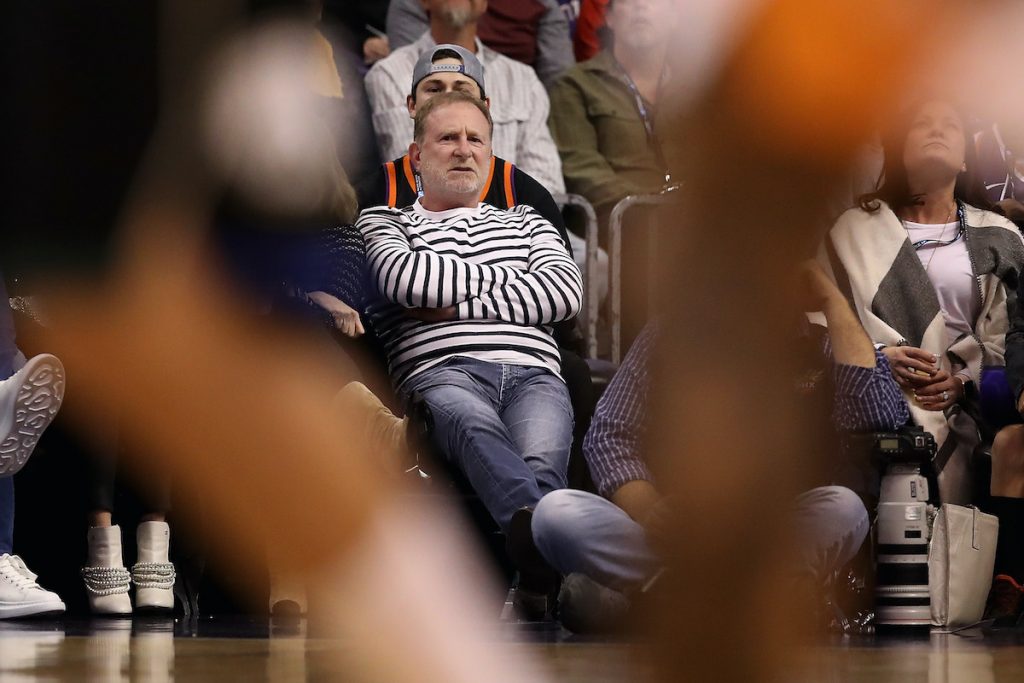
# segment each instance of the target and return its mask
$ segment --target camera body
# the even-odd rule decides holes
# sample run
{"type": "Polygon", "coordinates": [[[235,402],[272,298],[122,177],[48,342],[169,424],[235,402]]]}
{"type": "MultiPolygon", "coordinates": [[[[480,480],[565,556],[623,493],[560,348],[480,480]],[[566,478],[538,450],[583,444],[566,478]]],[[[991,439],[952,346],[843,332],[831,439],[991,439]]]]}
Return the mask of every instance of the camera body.
{"type": "Polygon", "coordinates": [[[898,432],[873,434],[872,452],[883,471],[880,488],[876,527],[877,573],[875,597],[876,613],[875,623],[880,626],[901,626],[926,627],[931,625],[931,613],[928,574],[928,553],[931,529],[937,502],[937,487],[932,461],[936,452],[935,438],[919,426],[903,427],[898,432]]]}

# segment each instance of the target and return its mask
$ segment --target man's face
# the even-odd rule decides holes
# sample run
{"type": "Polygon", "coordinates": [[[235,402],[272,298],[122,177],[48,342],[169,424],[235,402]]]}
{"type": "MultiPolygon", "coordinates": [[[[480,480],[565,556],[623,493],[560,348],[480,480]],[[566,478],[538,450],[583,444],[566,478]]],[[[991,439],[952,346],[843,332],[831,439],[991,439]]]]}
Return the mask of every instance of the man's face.
{"type": "Polygon", "coordinates": [[[468,103],[454,103],[432,112],[426,122],[422,144],[412,143],[411,156],[420,173],[425,195],[436,193],[452,196],[478,197],[486,181],[492,152],[490,135],[486,118],[476,107],[468,103]]]}
{"type": "Polygon", "coordinates": [[[437,17],[453,28],[460,28],[479,19],[487,9],[487,0],[421,0],[422,5],[432,18],[437,17]]]}
{"type": "MultiPolygon", "coordinates": [[[[429,75],[417,84],[415,100],[408,98],[407,104],[411,118],[415,116],[416,106],[425,102],[434,96],[445,92],[460,91],[479,99],[482,97],[479,85],[472,79],[462,73],[454,72],[438,72],[429,75]]],[[[446,64],[461,65],[461,60],[449,57],[437,60],[433,64],[446,64]]]]}
{"type": "Polygon", "coordinates": [[[672,0],[616,0],[607,15],[607,23],[613,32],[616,43],[625,43],[637,49],[664,43],[674,29],[675,17],[672,0]]]}

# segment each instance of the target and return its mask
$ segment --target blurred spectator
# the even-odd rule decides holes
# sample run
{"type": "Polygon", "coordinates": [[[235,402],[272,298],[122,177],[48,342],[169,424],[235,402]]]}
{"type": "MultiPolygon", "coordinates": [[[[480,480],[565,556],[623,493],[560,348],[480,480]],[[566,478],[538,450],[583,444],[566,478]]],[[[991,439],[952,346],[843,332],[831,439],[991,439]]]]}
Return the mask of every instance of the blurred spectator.
{"type": "MultiPolygon", "coordinates": [[[[1024,609],[1024,486],[1024,425],[1014,424],[1000,431],[992,446],[992,475],[988,511],[996,515],[1000,522],[993,584],[986,617],[1018,624],[1024,609]]],[[[1017,150],[1024,149],[1024,141],[1019,127],[993,125],[984,129],[976,138],[990,199],[997,202],[997,208],[1019,227],[1024,227],[1024,162],[1017,150]]],[[[1005,353],[1007,378],[1017,417],[1024,415],[1024,312],[1019,299],[1024,293],[1024,279],[1017,287],[1017,298],[1006,339],[1005,353]]]]}
{"type": "MultiPolygon", "coordinates": [[[[351,437],[371,445],[366,455],[395,477],[408,468],[407,421],[397,418],[377,397],[388,386],[377,386],[379,357],[372,343],[363,340],[366,329],[361,315],[369,293],[364,243],[353,224],[356,213],[355,193],[337,159],[331,153],[321,157],[318,172],[327,191],[292,215],[257,210],[238,188],[230,188],[218,209],[216,231],[221,257],[244,292],[253,312],[305,333],[308,342],[321,349],[328,362],[319,371],[340,389],[333,402],[338,422],[348,425],[351,437]]],[[[269,610],[273,616],[297,616],[307,611],[306,581],[287,569],[287,561],[271,547],[266,554],[270,588],[269,610]]],[[[332,147],[330,133],[315,116],[306,128],[320,133],[326,148],[332,147]]]]}
{"type": "MultiPolygon", "coordinates": [[[[599,495],[567,489],[548,494],[537,507],[534,522],[535,543],[549,563],[567,577],[558,600],[565,625],[573,631],[604,630],[622,626],[621,619],[629,601],[657,579],[661,564],[651,542],[662,535],[672,504],[657,487],[655,464],[646,444],[650,366],[658,326],[652,322],[636,340],[599,403],[583,449],[599,495]]],[[[826,400],[807,404],[815,411],[826,408],[820,415],[812,414],[809,429],[825,433],[820,452],[826,471],[838,468],[843,433],[894,429],[906,423],[910,415],[898,387],[890,376],[888,360],[873,346],[842,293],[815,266],[808,275],[814,307],[824,310],[831,334],[808,345],[815,374],[830,378],[826,400]]],[[[868,532],[868,514],[861,500],[847,488],[824,485],[804,493],[797,498],[794,515],[800,553],[793,570],[800,585],[822,586],[830,574],[852,560],[868,532]]]]}
{"type": "Polygon", "coordinates": [[[915,421],[935,436],[941,456],[936,463],[943,502],[964,503],[972,498],[970,462],[979,438],[976,416],[983,369],[1002,366],[1010,317],[1016,306],[1015,283],[1024,267],[1024,245],[1016,228],[1005,218],[989,211],[966,118],[948,100],[934,99],[913,104],[884,142],[884,182],[878,190],[862,197],[859,206],[844,213],[829,232],[821,258],[828,261],[836,278],[855,305],[866,329],[876,343],[883,345],[896,379],[908,396],[915,421]]]}
{"type": "Polygon", "coordinates": [[[557,5],[565,17],[570,37],[575,38],[577,31],[577,26],[580,10],[580,0],[557,0],[557,5]]]}
{"type": "Polygon", "coordinates": [[[346,39],[344,28],[331,23],[330,16],[323,20],[317,15],[318,24],[313,39],[313,55],[310,81],[313,92],[320,98],[319,105],[331,131],[338,131],[336,149],[339,161],[349,177],[357,181],[369,175],[382,162],[373,140],[370,110],[365,91],[362,60],[343,47],[346,39]]]}
{"type": "Polygon", "coordinates": [[[998,124],[994,123],[986,126],[975,134],[975,141],[982,177],[989,200],[994,204],[1009,199],[1024,200],[1024,159],[1019,151],[1024,141],[1015,141],[1007,135],[1013,130],[1004,133],[998,124]]]}
{"type": "MultiPolygon", "coordinates": [[[[479,20],[477,33],[482,42],[499,53],[533,67],[541,81],[548,87],[575,62],[573,58],[569,17],[558,0],[464,0],[465,4],[485,5],[486,10],[479,20]]],[[[393,49],[416,41],[429,26],[428,13],[421,0],[393,0],[389,9],[387,33],[393,49]]],[[[447,2],[446,6],[454,6],[456,2],[447,2]]]]}
{"type": "Polygon", "coordinates": [[[313,37],[310,79],[310,86],[314,93],[324,97],[341,99],[343,95],[343,88],[341,78],[336,64],[333,46],[318,28],[313,37]]]}
{"type": "Polygon", "coordinates": [[[1018,199],[1004,199],[997,203],[994,208],[1000,213],[1005,216],[1016,225],[1020,230],[1024,231],[1024,202],[1018,199]]]}
{"type": "Polygon", "coordinates": [[[362,58],[365,64],[370,65],[390,54],[390,49],[387,37],[384,33],[389,2],[385,0],[324,0],[323,13],[326,21],[338,24],[346,29],[353,48],[362,58]]]}
{"type": "Polygon", "coordinates": [[[616,203],[628,195],[656,192],[666,184],[667,172],[655,128],[656,108],[665,70],[665,55],[669,42],[674,35],[670,0],[615,0],[609,7],[608,23],[614,32],[613,46],[592,59],[573,68],[551,91],[552,108],[549,123],[561,156],[567,188],[587,198],[605,218],[616,203]]]}
{"type": "Polygon", "coordinates": [[[366,241],[369,267],[380,298],[369,310],[387,351],[392,381],[405,400],[422,399],[432,412],[434,443],[466,477],[498,525],[509,537],[510,553],[522,576],[519,588],[545,596],[553,578],[533,547],[531,527],[532,510],[543,494],[565,486],[574,418],[566,385],[560,375],[560,356],[549,325],[576,316],[582,305],[582,278],[554,227],[525,204],[506,211],[478,201],[491,163],[490,116],[482,101],[467,94],[454,92],[437,95],[417,110],[414,142],[409,153],[422,174],[423,194],[410,209],[374,208],[364,210],[357,224],[366,241]]]}
{"type": "Polygon", "coordinates": [[[581,62],[593,58],[602,48],[602,30],[605,26],[605,21],[609,0],[581,0],[574,36],[574,51],[576,60],[581,62]]]}
{"type": "Polygon", "coordinates": [[[989,200],[994,204],[994,209],[1014,222],[1020,229],[1024,230],[1024,159],[1018,150],[1024,148],[1024,138],[1019,137],[1022,133],[1016,128],[993,124],[984,126],[975,136],[975,141],[982,177],[989,200]]]}
{"type": "MultiPolygon", "coordinates": [[[[991,448],[992,467],[989,499],[985,510],[999,517],[999,531],[994,569],[995,574],[985,618],[1009,623],[1000,625],[1018,625],[1024,609],[1024,504],[1024,423],[1006,426],[996,436],[991,448]]],[[[1024,412],[1024,311],[1021,307],[1021,297],[1024,293],[1024,279],[1018,285],[1009,331],[1006,336],[1006,374],[1018,423],[1024,412]]]]}
{"type": "Polygon", "coordinates": [[[548,95],[536,75],[530,68],[501,55],[483,45],[476,35],[476,25],[485,5],[475,0],[467,7],[448,7],[448,0],[427,0],[427,8],[434,8],[429,29],[412,44],[395,50],[391,56],[375,64],[366,77],[366,87],[373,112],[373,123],[383,158],[394,159],[405,153],[412,138],[412,121],[407,103],[415,64],[422,53],[440,43],[456,44],[474,53],[487,74],[488,93],[494,103],[491,113],[494,123],[493,147],[497,155],[514,164],[541,183],[552,194],[564,193],[565,189],[558,152],[545,125],[549,111],[548,95]]]}
{"type": "Polygon", "coordinates": [[[19,556],[13,554],[15,501],[14,475],[23,467],[33,452],[41,436],[58,412],[64,393],[64,368],[57,358],[48,354],[38,355],[26,361],[15,344],[15,327],[4,280],[0,273],[0,389],[0,619],[64,612],[66,607],[59,596],[40,587],[35,576],[19,556]]]}

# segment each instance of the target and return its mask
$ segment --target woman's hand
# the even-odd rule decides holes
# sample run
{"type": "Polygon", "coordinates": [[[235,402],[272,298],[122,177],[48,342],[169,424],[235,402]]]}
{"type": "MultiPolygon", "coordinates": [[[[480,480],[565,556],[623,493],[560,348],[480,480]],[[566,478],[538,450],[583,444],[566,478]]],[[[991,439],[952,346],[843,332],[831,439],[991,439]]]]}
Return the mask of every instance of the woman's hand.
{"type": "Polygon", "coordinates": [[[915,388],[914,393],[915,399],[922,408],[931,411],[943,411],[957,402],[962,398],[964,391],[964,381],[955,375],[950,375],[946,370],[941,370],[932,377],[931,383],[923,387],[915,388]]]}
{"type": "Polygon", "coordinates": [[[922,387],[931,384],[939,371],[938,364],[938,357],[931,353],[919,348],[907,346],[884,347],[883,352],[888,358],[894,379],[903,387],[922,387]]]}
{"type": "Polygon", "coordinates": [[[360,318],[359,313],[337,298],[325,292],[317,291],[308,294],[309,299],[327,311],[331,316],[335,327],[350,338],[357,338],[365,333],[360,318]]]}

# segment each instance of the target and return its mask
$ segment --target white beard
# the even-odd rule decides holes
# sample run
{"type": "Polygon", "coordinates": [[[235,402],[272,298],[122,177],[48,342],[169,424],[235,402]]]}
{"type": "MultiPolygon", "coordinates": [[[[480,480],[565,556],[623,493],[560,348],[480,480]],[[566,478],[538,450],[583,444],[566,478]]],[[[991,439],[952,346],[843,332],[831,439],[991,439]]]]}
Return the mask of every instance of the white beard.
{"type": "Polygon", "coordinates": [[[450,179],[447,174],[447,169],[425,161],[421,159],[419,170],[424,186],[443,188],[446,194],[461,195],[477,194],[482,188],[482,183],[479,175],[473,176],[460,176],[456,179],[450,179]]]}

